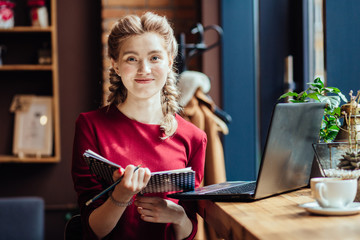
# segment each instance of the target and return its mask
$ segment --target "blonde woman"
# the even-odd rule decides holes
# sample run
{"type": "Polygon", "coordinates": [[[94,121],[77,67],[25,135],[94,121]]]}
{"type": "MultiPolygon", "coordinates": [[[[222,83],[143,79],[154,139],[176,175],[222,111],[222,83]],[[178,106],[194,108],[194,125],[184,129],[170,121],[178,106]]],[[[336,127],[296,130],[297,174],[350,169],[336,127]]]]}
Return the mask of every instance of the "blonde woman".
{"type": "Polygon", "coordinates": [[[72,174],[81,212],[84,239],[167,239],[193,239],[197,230],[196,209],[189,203],[182,203],[165,196],[169,193],[137,195],[148,183],[151,172],[191,167],[196,173],[196,187],[198,187],[203,177],[206,143],[207,139],[205,133],[179,116],[180,107],[177,101],[179,95],[176,85],[176,77],[173,69],[174,59],[177,54],[177,44],[173,31],[166,18],[152,13],[147,13],[140,17],[133,15],[122,17],[113,27],[108,38],[108,55],[111,61],[110,74],[110,94],[108,99],[109,105],[94,111],[80,114],[76,122],[73,157],[72,174]],[[108,196],[104,196],[87,207],[84,203],[103,190],[101,184],[91,175],[82,155],[88,148],[124,167],[112,175],[115,180],[124,175],[123,179],[108,196]],[[134,167],[140,164],[141,168],[134,172],[134,167]]]}

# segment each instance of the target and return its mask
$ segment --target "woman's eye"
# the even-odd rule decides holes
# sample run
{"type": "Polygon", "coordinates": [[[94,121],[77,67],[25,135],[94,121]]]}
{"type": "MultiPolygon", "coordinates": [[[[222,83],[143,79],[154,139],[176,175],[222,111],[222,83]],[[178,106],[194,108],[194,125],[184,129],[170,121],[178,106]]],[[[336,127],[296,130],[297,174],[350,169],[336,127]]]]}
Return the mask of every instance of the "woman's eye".
{"type": "Polygon", "coordinates": [[[128,59],[127,57],[127,61],[132,62],[136,61],[137,60],[133,57],[129,57],[128,59]]]}
{"type": "Polygon", "coordinates": [[[156,61],[160,59],[158,56],[153,56],[151,59],[154,61],[156,61]]]}

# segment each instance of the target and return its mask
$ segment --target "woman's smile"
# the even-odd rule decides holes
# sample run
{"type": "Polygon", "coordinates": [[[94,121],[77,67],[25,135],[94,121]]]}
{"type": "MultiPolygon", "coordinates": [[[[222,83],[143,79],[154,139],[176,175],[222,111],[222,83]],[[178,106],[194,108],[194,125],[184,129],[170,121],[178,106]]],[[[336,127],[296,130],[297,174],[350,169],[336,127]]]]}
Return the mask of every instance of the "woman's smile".
{"type": "Polygon", "coordinates": [[[139,78],[135,79],[135,82],[141,84],[147,84],[152,82],[155,80],[152,78],[139,78]]]}

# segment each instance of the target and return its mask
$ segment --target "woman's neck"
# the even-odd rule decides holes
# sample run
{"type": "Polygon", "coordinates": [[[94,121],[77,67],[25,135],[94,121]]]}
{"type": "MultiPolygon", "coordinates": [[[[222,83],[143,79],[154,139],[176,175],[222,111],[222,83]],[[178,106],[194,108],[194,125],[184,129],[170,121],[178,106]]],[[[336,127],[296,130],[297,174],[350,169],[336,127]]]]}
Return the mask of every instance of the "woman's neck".
{"type": "Polygon", "coordinates": [[[161,105],[160,101],[148,101],[150,100],[142,101],[132,101],[128,99],[122,103],[117,106],[120,111],[129,118],[137,121],[142,123],[151,124],[160,124],[163,118],[163,114],[161,105]]]}

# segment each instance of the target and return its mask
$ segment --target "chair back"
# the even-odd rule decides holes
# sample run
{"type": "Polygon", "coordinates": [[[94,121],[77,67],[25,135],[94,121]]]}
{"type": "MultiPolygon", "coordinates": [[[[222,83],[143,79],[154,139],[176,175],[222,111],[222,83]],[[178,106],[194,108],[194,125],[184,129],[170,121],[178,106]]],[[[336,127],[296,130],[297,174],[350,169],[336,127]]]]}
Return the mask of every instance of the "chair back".
{"type": "Polygon", "coordinates": [[[73,216],[69,219],[65,226],[64,236],[64,240],[81,240],[82,238],[82,231],[81,222],[81,218],[80,214],[78,214],[73,216]]]}
{"type": "Polygon", "coordinates": [[[15,239],[40,240],[44,239],[44,202],[42,198],[36,197],[2,197],[0,200],[0,239],[15,239]]]}

